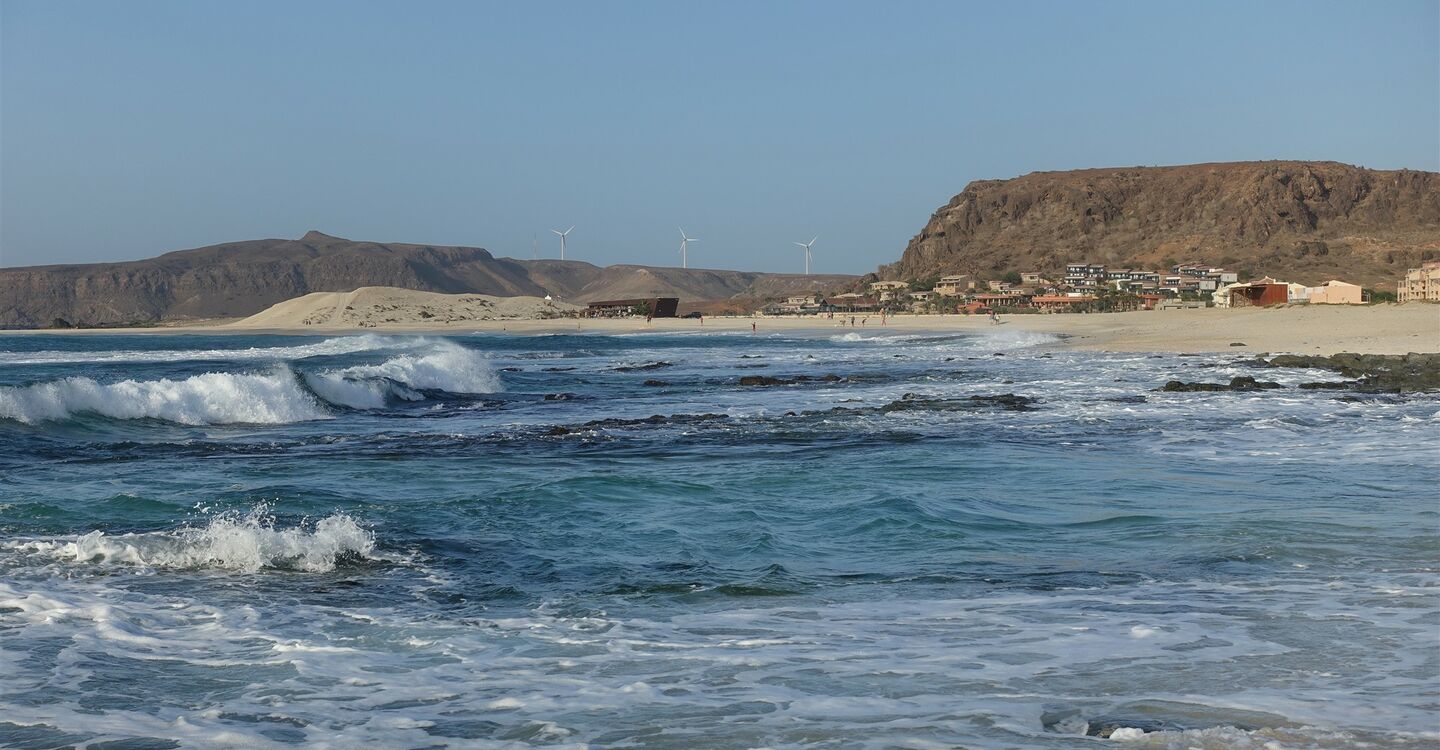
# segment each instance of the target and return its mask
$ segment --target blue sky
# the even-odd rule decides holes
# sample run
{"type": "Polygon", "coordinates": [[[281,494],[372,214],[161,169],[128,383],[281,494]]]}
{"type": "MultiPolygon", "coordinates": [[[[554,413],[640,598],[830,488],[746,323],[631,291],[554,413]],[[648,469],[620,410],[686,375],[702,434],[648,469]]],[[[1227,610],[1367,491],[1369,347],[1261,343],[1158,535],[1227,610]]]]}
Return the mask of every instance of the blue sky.
{"type": "Polygon", "coordinates": [[[498,255],[530,258],[533,235],[544,257],[558,254],[551,228],[574,225],[568,256],[593,262],[678,265],[678,224],[702,241],[691,247],[691,266],[798,272],[803,258],[791,242],[817,236],[814,270],[863,273],[896,258],[932,212],[973,179],[1004,178],[1039,170],[1281,158],[1338,160],[1370,167],[1440,170],[1440,2],[961,2],[289,2],[0,0],[0,266],[127,259],[238,239],[299,236],[310,228],[356,239],[486,246],[498,255]]]}

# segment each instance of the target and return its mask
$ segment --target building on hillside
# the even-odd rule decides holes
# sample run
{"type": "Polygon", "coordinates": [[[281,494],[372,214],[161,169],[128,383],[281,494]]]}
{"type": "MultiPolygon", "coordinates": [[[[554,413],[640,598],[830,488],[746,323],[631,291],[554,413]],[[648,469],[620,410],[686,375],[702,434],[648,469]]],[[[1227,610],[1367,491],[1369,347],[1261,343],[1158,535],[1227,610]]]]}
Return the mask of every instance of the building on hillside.
{"type": "Polygon", "coordinates": [[[875,281],[868,286],[871,293],[875,293],[885,291],[903,290],[908,288],[909,284],[903,281],[889,280],[875,281]]]}
{"type": "Polygon", "coordinates": [[[1399,282],[1397,286],[1397,298],[1399,302],[1416,301],[1431,301],[1440,302],[1440,260],[1424,261],[1419,268],[1409,269],[1406,274],[1399,282]]]}
{"type": "Polygon", "coordinates": [[[589,303],[585,312],[587,317],[623,317],[649,315],[653,317],[672,318],[677,316],[678,298],[666,297],[656,297],[598,301],[589,303]]]}
{"type": "Polygon", "coordinates": [[[932,290],[936,293],[945,296],[960,296],[965,292],[975,288],[975,281],[970,275],[966,274],[950,275],[942,277],[932,290]]]}
{"type": "Polygon", "coordinates": [[[1104,264],[1084,263],[1072,263],[1066,263],[1066,268],[1064,281],[1068,284],[1074,286],[1093,286],[1100,282],[1105,280],[1106,270],[1104,264]]]}
{"type": "Polygon", "coordinates": [[[1053,282],[1046,278],[1040,272],[1020,272],[1021,286],[1048,286],[1053,285],[1053,282]]]}
{"type": "Polygon", "coordinates": [[[1309,287],[1307,295],[1309,304],[1362,304],[1364,300],[1363,289],[1358,285],[1336,280],[1330,280],[1316,287],[1309,287]]]}

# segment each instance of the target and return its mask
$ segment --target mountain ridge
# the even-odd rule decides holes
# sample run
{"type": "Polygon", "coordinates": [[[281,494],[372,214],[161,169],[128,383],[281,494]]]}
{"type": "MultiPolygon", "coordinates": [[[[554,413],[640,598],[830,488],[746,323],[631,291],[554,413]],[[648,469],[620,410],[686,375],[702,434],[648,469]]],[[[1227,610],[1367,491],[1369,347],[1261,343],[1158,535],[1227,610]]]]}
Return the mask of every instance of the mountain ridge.
{"type": "Polygon", "coordinates": [[[581,261],[503,259],[477,247],[355,241],[312,230],[298,239],[277,238],[231,242],[171,252],[136,261],[0,268],[0,327],[21,328],[47,326],[58,320],[89,326],[249,316],[285,300],[316,292],[348,292],[362,287],[383,286],[451,294],[466,293],[504,297],[553,295],[577,303],[615,297],[676,296],[691,302],[783,294],[851,285],[857,276],[774,274],[755,272],[620,265],[601,267],[581,261]]]}

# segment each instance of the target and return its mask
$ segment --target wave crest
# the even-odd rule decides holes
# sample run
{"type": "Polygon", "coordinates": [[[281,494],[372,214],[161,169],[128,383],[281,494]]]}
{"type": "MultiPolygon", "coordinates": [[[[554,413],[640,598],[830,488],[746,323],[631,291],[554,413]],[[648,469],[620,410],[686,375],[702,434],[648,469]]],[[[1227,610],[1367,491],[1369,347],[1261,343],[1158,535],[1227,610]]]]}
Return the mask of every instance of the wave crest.
{"type": "Polygon", "coordinates": [[[243,424],[280,424],[329,418],[333,407],[382,408],[393,402],[424,400],[426,391],[466,394],[490,393],[500,389],[499,378],[483,354],[449,342],[439,342],[429,352],[399,355],[379,364],[297,374],[284,364],[261,373],[211,372],[182,379],[130,380],[104,384],[87,377],[74,377],[24,386],[0,387],[0,418],[29,423],[65,420],[81,414],[95,414],[114,419],[155,419],[189,425],[243,424]]]}
{"type": "Polygon", "coordinates": [[[238,423],[275,424],[326,418],[328,414],[317,400],[299,387],[292,372],[284,366],[264,373],[207,373],[180,380],[164,379],[149,381],[126,380],[105,385],[86,377],[73,377],[26,386],[0,388],[0,417],[28,423],[63,420],[82,413],[92,413],[116,419],[157,419],[189,425],[238,423]]]}
{"type": "Polygon", "coordinates": [[[316,572],[328,572],[348,558],[374,559],[375,535],[345,514],[330,515],[311,525],[278,528],[262,506],[244,514],[228,513],[215,516],[206,526],[183,528],[174,531],[108,535],[98,530],[70,539],[32,541],[15,544],[19,552],[52,558],[60,562],[119,565],[167,569],[217,569],[251,573],[266,569],[283,569],[316,572]]]}

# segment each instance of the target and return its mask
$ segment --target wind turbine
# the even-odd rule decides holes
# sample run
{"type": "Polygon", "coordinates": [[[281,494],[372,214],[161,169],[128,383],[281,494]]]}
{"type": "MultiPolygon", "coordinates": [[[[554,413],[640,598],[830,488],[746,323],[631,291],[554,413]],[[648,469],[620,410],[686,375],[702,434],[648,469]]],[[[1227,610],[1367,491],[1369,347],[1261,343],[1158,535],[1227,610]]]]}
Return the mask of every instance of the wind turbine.
{"type": "Polygon", "coordinates": [[[797,246],[804,248],[805,272],[804,270],[805,275],[809,275],[810,271],[811,257],[812,257],[811,248],[818,238],[816,235],[809,243],[793,242],[797,246]]]}
{"type": "Polygon", "coordinates": [[[680,254],[682,255],[682,268],[688,268],[688,242],[698,242],[698,238],[690,238],[684,233],[683,228],[679,228],[680,233],[682,238],[680,254]]]}
{"type": "Polygon", "coordinates": [[[560,237],[560,259],[565,260],[566,236],[573,230],[574,226],[572,225],[571,227],[563,231],[551,229],[551,231],[560,237]]]}

